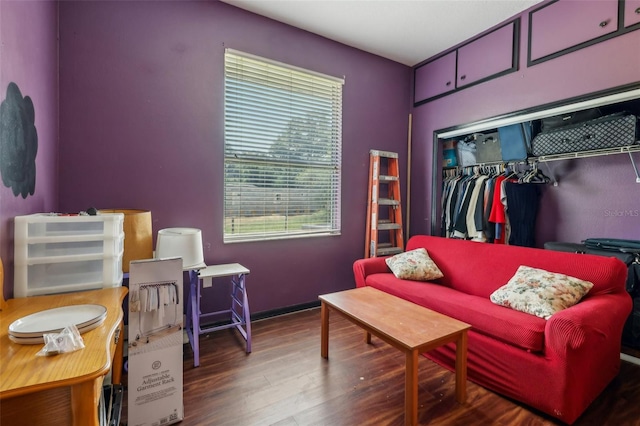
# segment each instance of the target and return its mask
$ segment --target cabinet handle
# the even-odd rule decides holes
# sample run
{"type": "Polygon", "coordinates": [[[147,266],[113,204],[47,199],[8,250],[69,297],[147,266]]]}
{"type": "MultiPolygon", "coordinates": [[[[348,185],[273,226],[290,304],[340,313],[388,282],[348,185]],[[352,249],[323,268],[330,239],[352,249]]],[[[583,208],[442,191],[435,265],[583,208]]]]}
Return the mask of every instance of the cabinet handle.
{"type": "Polygon", "coordinates": [[[115,333],[114,340],[114,344],[117,344],[119,342],[121,330],[122,329],[118,328],[115,333]]]}
{"type": "Polygon", "coordinates": [[[446,84],[446,86],[450,86],[451,85],[451,81],[448,81],[446,84]]]}
{"type": "Polygon", "coordinates": [[[640,14],[640,8],[639,6],[636,10],[635,8],[635,13],[638,14],[640,14]]]}
{"type": "Polygon", "coordinates": [[[461,80],[465,80],[466,79],[466,75],[462,75],[460,78],[461,80]]]}
{"type": "Polygon", "coordinates": [[[599,26],[603,28],[607,26],[609,21],[607,20],[600,22],[599,26]]]}

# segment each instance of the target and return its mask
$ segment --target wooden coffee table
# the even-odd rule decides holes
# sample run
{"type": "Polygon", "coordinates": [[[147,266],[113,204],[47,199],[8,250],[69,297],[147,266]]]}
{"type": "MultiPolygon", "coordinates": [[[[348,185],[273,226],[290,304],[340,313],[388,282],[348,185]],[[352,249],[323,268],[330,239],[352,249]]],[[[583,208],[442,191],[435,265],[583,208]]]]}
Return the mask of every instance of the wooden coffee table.
{"type": "Polygon", "coordinates": [[[464,403],[466,398],[467,352],[467,333],[470,325],[438,313],[371,287],[363,287],[319,296],[321,303],[321,356],[328,359],[329,327],[329,311],[335,310],[366,331],[366,340],[369,344],[373,335],[404,352],[406,357],[405,386],[405,425],[418,425],[418,355],[451,342],[456,342],[456,398],[459,403],[464,403]]]}

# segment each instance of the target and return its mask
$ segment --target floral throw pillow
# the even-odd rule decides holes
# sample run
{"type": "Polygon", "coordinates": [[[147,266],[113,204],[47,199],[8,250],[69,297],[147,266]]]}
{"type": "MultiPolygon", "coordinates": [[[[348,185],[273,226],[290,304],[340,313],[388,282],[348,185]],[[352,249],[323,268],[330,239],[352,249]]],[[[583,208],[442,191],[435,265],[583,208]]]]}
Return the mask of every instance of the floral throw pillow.
{"type": "Polygon", "coordinates": [[[423,248],[419,248],[414,250],[408,251],[385,259],[388,266],[397,278],[406,280],[427,281],[443,277],[442,273],[437,266],[429,256],[427,250],[423,248]]]}
{"type": "Polygon", "coordinates": [[[547,271],[526,266],[520,266],[515,274],[506,285],[501,287],[491,294],[490,298],[493,303],[547,319],[555,313],[572,306],[579,302],[582,298],[593,287],[593,283],[562,274],[547,271]]]}

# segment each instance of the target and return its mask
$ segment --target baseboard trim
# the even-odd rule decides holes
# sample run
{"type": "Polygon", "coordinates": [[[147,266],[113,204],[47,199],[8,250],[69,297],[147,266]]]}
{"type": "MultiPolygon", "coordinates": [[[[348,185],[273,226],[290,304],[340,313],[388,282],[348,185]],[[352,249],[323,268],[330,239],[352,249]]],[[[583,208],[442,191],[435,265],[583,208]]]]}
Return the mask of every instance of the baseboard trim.
{"type": "MultiPolygon", "coordinates": [[[[254,322],[271,318],[278,316],[287,315],[307,310],[319,308],[320,306],[320,301],[316,301],[303,304],[295,305],[290,306],[267,311],[259,312],[255,314],[251,315],[251,322],[254,322]]],[[[203,323],[199,324],[203,330],[204,328],[222,325],[230,323],[230,320],[226,319],[225,320],[203,323]]]]}
{"type": "Polygon", "coordinates": [[[640,358],[639,358],[629,355],[622,353],[620,355],[620,359],[624,361],[632,363],[640,366],[640,358]]]}
{"type": "Polygon", "coordinates": [[[284,315],[290,314],[302,311],[316,308],[320,307],[320,301],[316,301],[303,304],[295,305],[257,313],[251,316],[251,321],[257,321],[274,317],[284,315]]]}

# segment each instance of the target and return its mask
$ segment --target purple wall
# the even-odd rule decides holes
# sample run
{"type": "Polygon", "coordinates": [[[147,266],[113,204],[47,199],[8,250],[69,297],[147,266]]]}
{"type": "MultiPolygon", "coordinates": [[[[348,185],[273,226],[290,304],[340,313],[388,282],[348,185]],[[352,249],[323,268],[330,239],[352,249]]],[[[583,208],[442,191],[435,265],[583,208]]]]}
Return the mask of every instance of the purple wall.
{"type": "Polygon", "coordinates": [[[154,233],[165,227],[184,226],[202,228],[207,264],[238,262],[251,269],[248,284],[252,313],[316,301],[319,294],[353,287],[352,261],[363,256],[367,192],[369,149],[374,148],[399,152],[406,159],[407,122],[411,103],[410,68],[218,2],[88,2],[60,1],[60,210],[74,212],[93,206],[100,208],[135,208],[152,210],[154,233]],[[223,244],[223,56],[225,46],[335,76],[344,76],[342,236],[253,243],[223,244]]]}
{"type": "Polygon", "coordinates": [[[38,136],[38,150],[36,158],[36,183],[34,195],[23,199],[21,195],[14,196],[12,190],[0,184],[0,256],[3,260],[5,272],[4,295],[8,298],[12,296],[13,282],[13,216],[40,212],[53,211],[57,210],[58,186],[57,153],[58,149],[58,109],[57,16],[57,2],[49,1],[11,1],[1,0],[0,7],[0,97],[4,101],[8,84],[12,82],[17,84],[23,96],[29,96],[34,104],[35,116],[35,124],[38,136]]]}
{"type": "MultiPolygon", "coordinates": [[[[528,68],[526,62],[528,15],[524,12],[521,23],[520,71],[475,86],[422,105],[413,110],[411,234],[431,233],[432,155],[434,131],[553,102],[640,81],[640,31],[635,31],[528,68]]],[[[561,241],[578,242],[589,237],[602,237],[640,239],[640,184],[635,183],[635,176],[628,154],[548,163],[552,173],[559,181],[557,188],[550,185],[545,188],[538,218],[537,243],[540,247],[545,241],[561,241]]],[[[640,164],[640,155],[636,153],[633,158],[640,164]]],[[[440,218],[433,218],[436,222],[439,230],[440,218]]],[[[548,174],[544,163],[541,169],[548,174]]]]}
{"type": "MultiPolygon", "coordinates": [[[[46,211],[79,211],[91,206],[102,208],[139,208],[152,210],[154,230],[175,226],[191,226],[203,229],[207,263],[241,262],[253,270],[249,280],[252,310],[258,312],[317,300],[317,294],[352,287],[351,262],[363,254],[369,148],[399,151],[402,171],[406,170],[407,115],[410,109],[410,70],[406,67],[218,2],[104,2],[64,1],[21,2],[1,0],[0,5],[0,91],[3,100],[8,83],[14,81],[34,102],[39,143],[35,194],[25,199],[14,197],[10,189],[0,185],[0,253],[5,264],[8,297],[12,290],[13,216],[46,211]],[[343,233],[340,237],[223,245],[222,241],[223,55],[225,46],[336,76],[344,76],[343,233]],[[58,7],[60,14],[60,91],[57,63],[58,7]]],[[[416,108],[413,117],[411,234],[430,233],[430,214],[433,131],[629,83],[640,81],[640,30],[529,68],[525,64],[527,21],[523,13],[520,71],[464,90],[416,108]]],[[[640,218],[631,214],[640,209],[640,191],[627,155],[549,163],[561,185],[546,187],[539,225],[539,243],[552,240],[577,241],[589,236],[640,238],[640,218]]]]}

